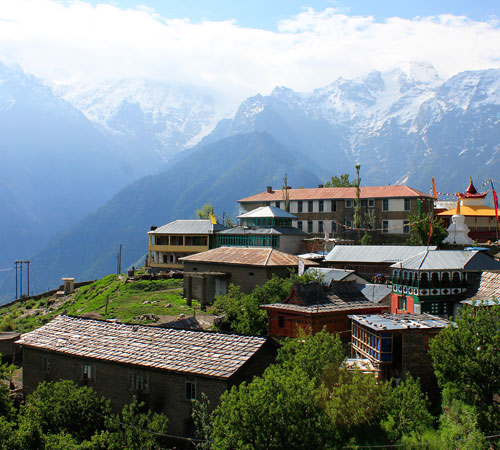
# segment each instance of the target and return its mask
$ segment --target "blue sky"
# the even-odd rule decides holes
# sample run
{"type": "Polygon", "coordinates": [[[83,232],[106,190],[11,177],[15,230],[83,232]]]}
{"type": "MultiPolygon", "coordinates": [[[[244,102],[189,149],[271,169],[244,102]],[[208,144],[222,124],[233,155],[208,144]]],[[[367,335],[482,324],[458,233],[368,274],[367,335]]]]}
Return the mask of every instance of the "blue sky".
{"type": "Polygon", "coordinates": [[[305,92],[331,83],[340,77],[350,79],[364,76],[372,70],[386,72],[399,69],[412,71],[412,62],[424,63],[435,68],[441,78],[445,79],[461,71],[500,68],[500,0],[435,0],[343,0],[331,1],[309,0],[258,0],[248,1],[210,0],[0,0],[0,62],[16,62],[27,72],[54,84],[98,86],[105,80],[126,79],[142,79],[201,90],[234,108],[246,97],[260,93],[266,95],[277,85],[305,92]]]}
{"type": "Polygon", "coordinates": [[[464,15],[471,19],[480,21],[489,20],[492,16],[500,19],[500,0],[413,0],[340,0],[336,1],[306,0],[255,0],[251,1],[225,0],[174,0],[118,0],[93,0],[92,4],[103,3],[108,3],[117,5],[123,8],[136,8],[141,5],[151,8],[163,17],[168,18],[185,17],[196,23],[202,20],[226,20],[235,19],[240,26],[272,30],[276,30],[279,21],[299,13],[305,8],[312,8],[319,11],[329,7],[336,8],[350,15],[371,15],[379,22],[391,17],[398,17],[410,19],[420,16],[432,16],[444,14],[464,15]]]}

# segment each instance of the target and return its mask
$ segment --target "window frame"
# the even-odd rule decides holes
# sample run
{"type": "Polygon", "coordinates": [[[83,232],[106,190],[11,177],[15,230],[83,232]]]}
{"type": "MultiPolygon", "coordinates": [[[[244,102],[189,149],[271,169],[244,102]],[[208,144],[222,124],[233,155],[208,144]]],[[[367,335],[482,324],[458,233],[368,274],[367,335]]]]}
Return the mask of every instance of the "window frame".
{"type": "Polygon", "coordinates": [[[382,202],[382,211],[386,212],[389,211],[389,199],[383,199],[382,202]]]}
{"type": "Polygon", "coordinates": [[[196,377],[194,376],[187,376],[186,374],[185,379],[185,385],[184,394],[185,400],[187,400],[191,401],[196,400],[197,396],[197,388],[196,377]]]}
{"type": "Polygon", "coordinates": [[[382,233],[384,234],[388,234],[389,230],[389,221],[387,220],[383,220],[382,223],[382,233]]]}
{"type": "Polygon", "coordinates": [[[314,201],[312,200],[308,200],[308,212],[314,212],[314,201]]]}

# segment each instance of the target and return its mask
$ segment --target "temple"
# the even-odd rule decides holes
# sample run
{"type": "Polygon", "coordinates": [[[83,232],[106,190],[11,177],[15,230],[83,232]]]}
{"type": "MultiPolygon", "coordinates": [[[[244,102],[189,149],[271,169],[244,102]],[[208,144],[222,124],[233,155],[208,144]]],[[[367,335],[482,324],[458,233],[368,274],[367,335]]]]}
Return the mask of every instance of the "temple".
{"type": "Polygon", "coordinates": [[[466,191],[456,195],[459,199],[456,207],[436,214],[444,220],[446,227],[450,226],[453,216],[464,216],[464,224],[470,230],[467,236],[474,241],[481,242],[494,241],[498,240],[499,229],[499,225],[497,221],[494,208],[484,205],[484,200],[489,191],[483,192],[478,192],[473,183],[472,178],[466,191]]]}

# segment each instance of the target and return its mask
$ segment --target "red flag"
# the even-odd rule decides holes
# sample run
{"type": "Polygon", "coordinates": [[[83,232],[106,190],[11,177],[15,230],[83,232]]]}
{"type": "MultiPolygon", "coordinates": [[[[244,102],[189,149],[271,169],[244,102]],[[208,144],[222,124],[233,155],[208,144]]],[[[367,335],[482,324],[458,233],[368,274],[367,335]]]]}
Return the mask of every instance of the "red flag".
{"type": "Polygon", "coordinates": [[[430,245],[431,238],[433,233],[433,221],[431,217],[429,232],[428,240],[428,244],[426,245],[430,245]]]}
{"type": "Polygon", "coordinates": [[[498,208],[498,201],[497,194],[493,187],[492,181],[490,180],[492,191],[494,203],[497,222],[499,221],[498,208]]]}

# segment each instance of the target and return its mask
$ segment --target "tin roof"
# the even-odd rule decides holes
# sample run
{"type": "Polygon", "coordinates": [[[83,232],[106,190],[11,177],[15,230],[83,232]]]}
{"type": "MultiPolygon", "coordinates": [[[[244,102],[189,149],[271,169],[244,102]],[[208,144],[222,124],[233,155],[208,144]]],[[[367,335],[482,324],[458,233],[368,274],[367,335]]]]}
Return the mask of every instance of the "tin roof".
{"type": "Polygon", "coordinates": [[[322,286],[329,286],[334,281],[341,281],[353,274],[354,274],[354,270],[349,270],[330,268],[310,267],[312,268],[307,269],[306,273],[313,273],[321,275],[322,286]]]}
{"type": "MultiPolygon", "coordinates": [[[[247,265],[256,266],[278,266],[297,267],[300,259],[296,256],[279,251],[275,249],[255,247],[250,248],[246,247],[220,247],[214,249],[181,258],[179,259],[184,262],[199,262],[219,264],[247,265]]],[[[305,266],[317,264],[307,260],[303,260],[305,266]]]]}
{"type": "Polygon", "coordinates": [[[190,234],[190,235],[197,234],[209,234],[226,229],[226,227],[220,224],[212,224],[210,220],[203,220],[198,219],[194,220],[177,220],[157,228],[156,230],[150,231],[147,234],[177,234],[181,235],[190,234]]]}
{"type": "Polygon", "coordinates": [[[366,298],[374,303],[379,303],[386,298],[391,295],[392,291],[392,285],[378,284],[364,284],[360,285],[361,291],[366,298]]]}
{"type": "Polygon", "coordinates": [[[249,360],[266,342],[266,338],[163,328],[149,326],[129,325],[113,322],[86,319],[68,316],[59,316],[47,324],[31,332],[22,335],[18,343],[22,345],[84,358],[90,358],[118,363],[129,364],[163,370],[222,378],[228,378],[249,360]]]}
{"type": "Polygon", "coordinates": [[[310,236],[306,232],[294,227],[285,228],[285,227],[254,228],[244,228],[239,226],[237,227],[229,228],[225,230],[220,231],[216,234],[231,235],[297,235],[310,236]]]}
{"type": "Polygon", "coordinates": [[[390,266],[393,268],[399,268],[411,270],[460,270],[473,271],[496,270],[500,270],[500,263],[487,255],[481,251],[451,250],[428,250],[390,266]]]}
{"type": "Polygon", "coordinates": [[[350,262],[393,263],[404,260],[415,255],[423,252],[428,248],[435,250],[436,246],[427,247],[425,246],[408,246],[386,245],[388,246],[372,245],[365,246],[359,245],[339,245],[334,247],[325,259],[328,261],[339,262],[350,262]]]}
{"type": "Polygon", "coordinates": [[[297,219],[297,216],[290,213],[279,208],[272,206],[263,206],[265,207],[260,207],[248,212],[241,215],[237,216],[237,218],[280,218],[297,219]]]}
{"type": "MultiPolygon", "coordinates": [[[[288,196],[290,200],[336,199],[356,199],[356,187],[338,187],[336,188],[316,188],[288,189],[288,196]]],[[[360,198],[419,198],[433,198],[432,196],[419,191],[405,185],[394,185],[390,186],[360,187],[360,198]]],[[[282,201],[284,197],[283,190],[276,190],[271,192],[265,191],[237,201],[241,203],[246,202],[271,201],[282,201]]]]}
{"type": "Polygon", "coordinates": [[[377,331],[383,330],[428,329],[440,329],[448,327],[450,324],[449,320],[427,314],[382,314],[378,315],[350,315],[349,318],[353,321],[377,331]]]}

